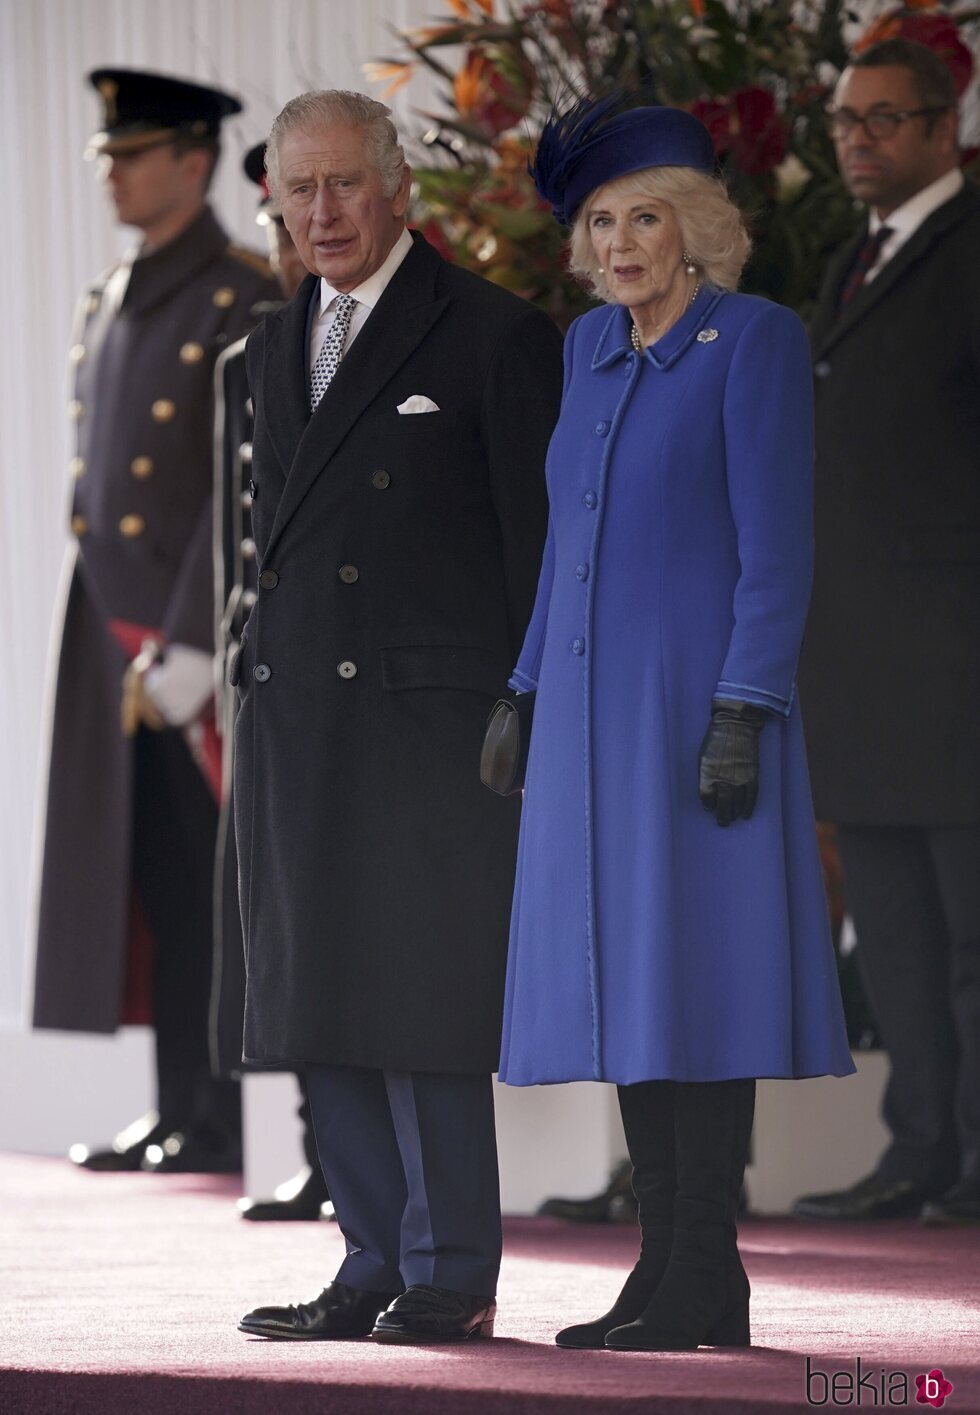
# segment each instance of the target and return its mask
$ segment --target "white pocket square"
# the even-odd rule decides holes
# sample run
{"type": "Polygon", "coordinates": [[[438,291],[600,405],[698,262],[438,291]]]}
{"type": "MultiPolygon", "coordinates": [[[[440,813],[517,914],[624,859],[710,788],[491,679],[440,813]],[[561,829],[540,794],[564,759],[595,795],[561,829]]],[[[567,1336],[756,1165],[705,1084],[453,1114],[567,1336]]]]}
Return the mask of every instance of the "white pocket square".
{"type": "Polygon", "coordinates": [[[412,395],[401,404],[397,406],[397,413],[402,414],[415,414],[436,412],[440,411],[438,405],[431,399],[424,395],[412,395]]]}

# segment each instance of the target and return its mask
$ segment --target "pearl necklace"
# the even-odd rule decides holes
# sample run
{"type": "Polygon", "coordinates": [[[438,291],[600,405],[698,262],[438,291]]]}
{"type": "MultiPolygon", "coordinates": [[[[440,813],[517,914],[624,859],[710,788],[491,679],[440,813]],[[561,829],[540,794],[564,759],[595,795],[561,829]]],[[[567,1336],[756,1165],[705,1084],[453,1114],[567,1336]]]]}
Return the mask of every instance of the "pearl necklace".
{"type": "MultiPolygon", "coordinates": [[[[644,348],[638,328],[635,323],[631,323],[630,337],[632,346],[634,351],[641,354],[644,348]]],[[[687,308],[693,305],[702,287],[702,280],[699,278],[695,286],[687,308]]]]}

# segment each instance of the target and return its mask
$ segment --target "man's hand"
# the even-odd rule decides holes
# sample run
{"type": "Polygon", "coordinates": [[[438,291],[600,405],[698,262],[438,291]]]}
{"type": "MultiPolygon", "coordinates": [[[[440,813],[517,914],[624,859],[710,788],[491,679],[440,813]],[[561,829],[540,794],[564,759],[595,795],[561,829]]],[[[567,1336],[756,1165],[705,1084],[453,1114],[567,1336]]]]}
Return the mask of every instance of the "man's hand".
{"type": "Polygon", "coordinates": [[[746,702],[714,699],[711,720],[701,747],[699,765],[699,794],[704,809],[715,814],[717,823],[724,828],[740,817],[748,820],[754,809],[758,794],[759,760],[758,738],[768,715],[764,709],[746,702]]]}

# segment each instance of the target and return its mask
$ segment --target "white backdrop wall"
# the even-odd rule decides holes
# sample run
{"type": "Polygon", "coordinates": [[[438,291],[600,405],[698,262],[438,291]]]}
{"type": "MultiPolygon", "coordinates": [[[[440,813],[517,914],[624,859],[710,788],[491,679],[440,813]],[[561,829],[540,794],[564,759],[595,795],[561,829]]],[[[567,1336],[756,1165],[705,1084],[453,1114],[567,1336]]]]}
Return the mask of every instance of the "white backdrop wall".
{"type": "MultiPolygon", "coordinates": [[[[241,175],[240,158],[265,135],[282,102],[308,87],[351,87],[381,95],[364,80],[360,65],[393,49],[387,27],[420,24],[439,6],[432,0],[0,0],[0,130],[4,135],[5,230],[0,257],[0,306],[5,332],[0,344],[0,726],[0,1027],[19,1026],[27,1001],[31,861],[42,737],[42,703],[51,621],[65,546],[68,442],[65,359],[74,304],[81,288],[129,244],[132,236],[115,227],[92,165],[81,158],[87,138],[98,126],[98,104],[83,75],[99,65],[150,68],[221,85],[241,96],[247,110],[225,126],[224,156],[212,194],[216,209],[235,240],[261,249],[264,238],[254,222],[255,190],[241,175]]],[[[415,83],[393,103],[406,131],[421,132],[423,122],[408,111],[431,97],[415,83]]]]}

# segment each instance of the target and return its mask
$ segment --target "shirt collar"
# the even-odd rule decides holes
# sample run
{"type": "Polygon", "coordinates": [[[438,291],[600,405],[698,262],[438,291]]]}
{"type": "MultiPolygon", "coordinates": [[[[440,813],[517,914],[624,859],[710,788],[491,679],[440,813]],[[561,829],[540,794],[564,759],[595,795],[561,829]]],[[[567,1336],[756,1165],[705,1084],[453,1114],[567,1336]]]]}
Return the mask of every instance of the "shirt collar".
{"type": "MultiPolygon", "coordinates": [[[[382,266],[357,287],[349,292],[352,298],[369,309],[373,309],[380,299],[387,285],[413,246],[413,240],[406,227],[392,248],[382,266]]],[[[321,277],[318,318],[323,316],[339,293],[321,277]]]]}
{"type": "Polygon", "coordinates": [[[895,210],[884,220],[872,209],[869,213],[868,233],[873,236],[882,225],[886,224],[891,232],[908,238],[942,205],[958,193],[964,184],[963,174],[959,168],[955,168],[921,190],[895,210]]]}

